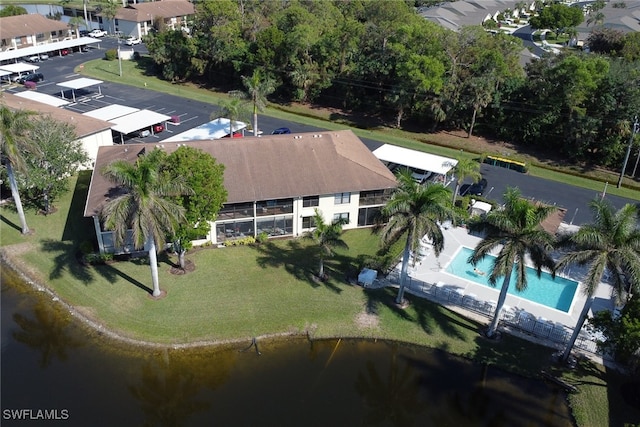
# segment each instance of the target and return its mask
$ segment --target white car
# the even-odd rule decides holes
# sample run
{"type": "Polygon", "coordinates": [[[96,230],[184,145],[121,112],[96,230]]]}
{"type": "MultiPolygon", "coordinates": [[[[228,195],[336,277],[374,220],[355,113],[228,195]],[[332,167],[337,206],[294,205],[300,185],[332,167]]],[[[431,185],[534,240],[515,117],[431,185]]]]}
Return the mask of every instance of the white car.
{"type": "Polygon", "coordinates": [[[95,29],[91,31],[87,34],[91,37],[98,38],[103,37],[107,35],[107,31],[102,30],[98,29],[95,29]]]}
{"type": "Polygon", "coordinates": [[[129,37],[125,42],[126,45],[131,46],[136,45],[141,43],[143,41],[139,38],[135,37],[131,36],[133,37],[129,37]]]}

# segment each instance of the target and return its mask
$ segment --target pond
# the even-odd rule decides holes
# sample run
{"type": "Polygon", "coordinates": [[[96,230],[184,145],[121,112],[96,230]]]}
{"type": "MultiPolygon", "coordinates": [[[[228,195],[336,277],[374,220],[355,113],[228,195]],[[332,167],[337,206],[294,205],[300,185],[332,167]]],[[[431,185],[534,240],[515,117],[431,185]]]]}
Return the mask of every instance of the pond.
{"type": "Polygon", "coordinates": [[[364,340],[314,340],[302,339],[257,342],[257,347],[249,342],[224,348],[220,347],[188,350],[133,348],[106,340],[96,333],[83,328],[50,297],[32,290],[2,270],[2,426],[49,425],[45,418],[58,419],[57,424],[79,426],[257,426],[369,426],[490,426],[573,426],[563,392],[542,382],[507,374],[493,367],[479,366],[441,351],[389,342],[364,340]]]}

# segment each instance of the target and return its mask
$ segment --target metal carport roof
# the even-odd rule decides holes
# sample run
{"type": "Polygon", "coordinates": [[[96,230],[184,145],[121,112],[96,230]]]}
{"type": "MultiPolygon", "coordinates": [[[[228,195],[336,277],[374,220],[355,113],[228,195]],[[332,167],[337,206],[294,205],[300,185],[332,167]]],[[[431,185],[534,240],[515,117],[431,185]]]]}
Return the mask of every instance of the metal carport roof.
{"type": "Polygon", "coordinates": [[[79,37],[81,38],[71,39],[50,43],[5,51],[0,52],[0,61],[4,61],[13,60],[24,57],[27,57],[42,53],[56,51],[66,48],[70,48],[93,44],[102,42],[100,40],[90,37],[79,37]]]}
{"type": "Polygon", "coordinates": [[[60,107],[69,104],[69,102],[61,99],[58,97],[53,96],[39,92],[33,91],[22,91],[24,92],[15,93],[16,96],[28,99],[45,104],[56,107],[60,107]]]}
{"type": "MultiPolygon", "coordinates": [[[[82,89],[93,86],[98,85],[98,91],[101,96],[101,90],[99,85],[103,83],[103,81],[87,78],[83,77],[67,81],[68,82],[58,83],[57,86],[70,89],[72,90],[73,101],[76,102],[75,95],[75,90],[82,89]]],[[[61,90],[61,95],[64,99],[64,90],[61,90]]]]}
{"type": "MultiPolygon", "coordinates": [[[[230,120],[226,118],[219,118],[171,137],[164,140],[167,142],[177,142],[199,140],[219,139],[230,134],[230,120]]],[[[247,126],[247,124],[243,122],[235,121],[233,126],[234,132],[244,130],[247,126]]]]}
{"type": "Polygon", "coordinates": [[[438,174],[445,175],[458,163],[457,160],[445,157],[422,152],[392,145],[385,144],[372,152],[379,160],[400,165],[432,172],[438,174]]]}
{"type": "Polygon", "coordinates": [[[0,65],[0,70],[10,72],[8,73],[12,73],[33,72],[41,67],[35,65],[22,62],[17,63],[0,65]]]}
{"type": "Polygon", "coordinates": [[[141,110],[136,108],[117,104],[113,104],[84,113],[83,115],[107,121],[130,114],[141,110]]]}
{"type": "Polygon", "coordinates": [[[125,135],[143,129],[147,128],[159,123],[169,120],[172,117],[149,110],[139,110],[139,111],[123,116],[108,121],[115,124],[112,129],[125,135]]]}

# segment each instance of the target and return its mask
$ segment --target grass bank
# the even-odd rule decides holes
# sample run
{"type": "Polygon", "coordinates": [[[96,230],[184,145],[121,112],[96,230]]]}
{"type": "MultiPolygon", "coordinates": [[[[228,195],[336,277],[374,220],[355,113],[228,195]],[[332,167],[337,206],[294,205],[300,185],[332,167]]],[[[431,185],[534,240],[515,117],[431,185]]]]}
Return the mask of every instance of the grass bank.
{"type": "Polygon", "coordinates": [[[397,340],[440,349],[532,377],[537,377],[541,369],[552,370],[579,385],[581,393],[569,397],[579,426],[622,425],[640,417],[640,413],[625,404],[619,394],[619,386],[626,378],[599,365],[585,360],[575,372],[562,372],[550,362],[551,349],[509,336],[497,343],[482,339],[478,332],[482,325],[429,301],[409,296],[412,304],[404,311],[393,304],[395,289],[366,290],[350,284],[345,280],[365,258],[375,256],[378,249],[378,237],[365,230],[348,231],[344,236],[350,248],[338,252],[327,264],[330,280],[319,284],[313,277],[317,264],[314,247],[300,239],[274,241],[258,246],[191,251],[186,258],[197,266],[194,271],[184,275],[173,275],[169,271],[177,260],[164,254],[160,256],[160,283],[168,296],[158,301],[149,298],[150,270],[145,258],[102,266],[86,267],[77,262],[75,254],[81,242],[93,234],[91,222],[81,218],[91,173],[83,172],[72,180],[72,190],[54,205],[58,211],[46,217],[27,210],[27,220],[34,233],[25,237],[20,234],[17,216],[9,204],[1,207],[0,237],[2,249],[35,281],[46,285],[80,313],[127,337],[167,344],[198,342],[216,342],[274,334],[309,334],[313,337],[364,337],[397,340]]]}
{"type": "MultiPolygon", "coordinates": [[[[331,130],[351,128],[358,136],[422,151],[454,158],[459,156],[476,157],[483,154],[503,154],[506,148],[501,144],[488,144],[478,145],[478,138],[466,138],[442,132],[433,134],[414,132],[375,125],[371,127],[361,123],[355,118],[332,110],[297,104],[270,104],[262,114],[271,117],[331,130]]],[[[119,61],[94,60],[83,64],[75,70],[81,74],[99,79],[170,94],[211,104],[213,110],[220,101],[228,98],[228,94],[218,92],[190,83],[172,83],[156,78],[151,71],[151,66],[148,58],[143,57],[140,61],[122,61],[123,77],[119,75],[119,61]]],[[[624,178],[624,186],[618,189],[615,185],[618,179],[618,174],[606,170],[576,166],[561,166],[556,163],[530,155],[518,153],[513,149],[506,150],[530,165],[528,174],[593,190],[597,193],[602,192],[606,181],[609,183],[606,193],[640,201],[640,184],[628,178],[624,178]]]]}

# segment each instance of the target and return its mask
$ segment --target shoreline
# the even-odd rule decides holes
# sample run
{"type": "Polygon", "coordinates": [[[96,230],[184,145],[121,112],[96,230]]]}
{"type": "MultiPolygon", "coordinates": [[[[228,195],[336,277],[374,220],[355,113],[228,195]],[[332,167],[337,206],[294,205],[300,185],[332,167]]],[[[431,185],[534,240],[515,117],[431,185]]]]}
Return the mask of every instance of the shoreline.
{"type": "Polygon", "coordinates": [[[247,341],[291,337],[309,337],[308,333],[285,332],[268,334],[252,337],[239,338],[224,340],[205,340],[183,343],[162,343],[132,338],[107,327],[100,322],[82,313],[63,299],[47,285],[36,279],[26,271],[24,262],[17,260],[12,255],[12,248],[20,250],[19,245],[0,247],[0,263],[4,269],[8,269],[22,280],[30,288],[34,291],[43,293],[65,310],[83,327],[90,331],[106,337],[119,343],[139,348],[168,349],[185,349],[226,346],[234,344],[246,343],[247,341]]]}

